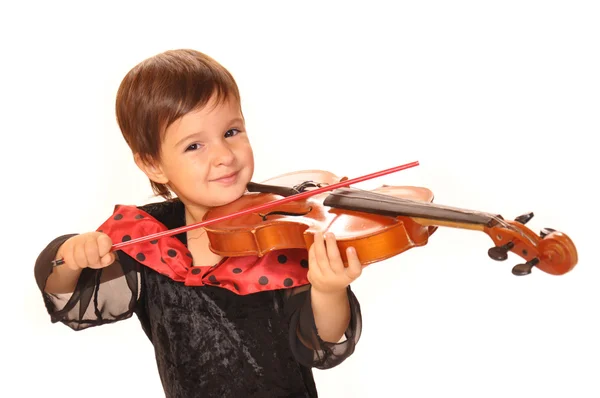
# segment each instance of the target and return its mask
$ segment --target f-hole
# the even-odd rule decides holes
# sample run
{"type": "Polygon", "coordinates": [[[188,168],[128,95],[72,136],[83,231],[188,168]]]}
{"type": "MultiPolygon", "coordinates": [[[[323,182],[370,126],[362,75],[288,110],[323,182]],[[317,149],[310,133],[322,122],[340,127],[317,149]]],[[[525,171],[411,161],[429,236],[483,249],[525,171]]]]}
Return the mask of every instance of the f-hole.
{"type": "Polygon", "coordinates": [[[267,218],[272,215],[276,215],[297,216],[302,216],[306,215],[312,211],[312,207],[309,207],[309,208],[306,212],[300,213],[281,211],[275,211],[264,214],[262,213],[258,213],[258,214],[262,219],[262,221],[267,221],[267,218]]]}

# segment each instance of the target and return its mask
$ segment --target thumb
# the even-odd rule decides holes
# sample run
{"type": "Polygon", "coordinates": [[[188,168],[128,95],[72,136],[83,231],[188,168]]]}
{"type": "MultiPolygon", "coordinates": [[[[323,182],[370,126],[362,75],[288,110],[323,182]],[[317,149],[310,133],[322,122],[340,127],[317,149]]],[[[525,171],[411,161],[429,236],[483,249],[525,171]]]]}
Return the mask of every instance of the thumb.
{"type": "Polygon", "coordinates": [[[116,260],[116,254],[113,252],[109,252],[109,253],[102,257],[100,262],[103,267],[109,266],[110,265],[116,260]]]}

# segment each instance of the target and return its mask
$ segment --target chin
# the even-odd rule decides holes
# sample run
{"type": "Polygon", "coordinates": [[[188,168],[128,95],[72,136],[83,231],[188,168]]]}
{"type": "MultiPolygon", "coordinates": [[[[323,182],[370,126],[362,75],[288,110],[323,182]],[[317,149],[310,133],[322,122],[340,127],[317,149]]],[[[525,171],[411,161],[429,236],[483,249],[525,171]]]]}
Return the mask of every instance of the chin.
{"type": "Polygon", "coordinates": [[[231,203],[243,196],[244,192],[239,193],[241,194],[233,193],[232,193],[225,195],[219,195],[219,198],[213,202],[213,206],[211,207],[223,206],[231,203]]]}
{"type": "Polygon", "coordinates": [[[246,191],[246,183],[239,183],[232,186],[224,188],[225,187],[220,187],[217,189],[213,190],[214,194],[211,199],[211,207],[214,207],[226,205],[238,199],[243,196],[246,191]]]}

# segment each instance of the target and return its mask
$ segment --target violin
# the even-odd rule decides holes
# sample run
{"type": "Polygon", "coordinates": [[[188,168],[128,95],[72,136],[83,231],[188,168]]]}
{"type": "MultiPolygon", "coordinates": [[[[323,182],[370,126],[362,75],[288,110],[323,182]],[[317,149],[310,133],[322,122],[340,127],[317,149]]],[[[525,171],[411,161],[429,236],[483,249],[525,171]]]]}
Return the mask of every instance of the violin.
{"type": "Polygon", "coordinates": [[[498,261],[505,261],[510,251],[526,261],[514,266],[511,272],[518,276],[530,274],[533,267],[553,275],[561,275],[570,271],[577,264],[577,251],[573,242],[565,233],[549,228],[542,229],[539,236],[524,225],[533,218],[533,213],[527,213],[506,221],[501,215],[434,204],[432,191],[425,187],[384,185],[368,191],[347,187],[322,192],[299,200],[289,201],[263,211],[247,212],[238,217],[226,218],[230,214],[236,214],[250,208],[256,208],[315,189],[341,184],[348,179],[323,170],[308,170],[284,174],[260,183],[248,183],[248,193],[232,203],[209,210],[204,217],[204,221],[221,218],[225,220],[205,227],[212,251],[224,257],[255,255],[261,256],[273,250],[301,248],[309,248],[317,231],[334,232],[343,262],[347,266],[346,247],[354,247],[362,264],[366,265],[385,260],[415,247],[425,246],[439,226],[480,231],[488,235],[494,244],[488,251],[489,258],[498,261]]]}
{"type": "MultiPolygon", "coordinates": [[[[433,192],[426,187],[384,185],[369,191],[352,188],[352,184],[416,166],[419,162],[413,162],[355,178],[339,177],[330,172],[321,170],[307,170],[284,174],[259,183],[250,182],[244,195],[232,203],[210,209],[201,222],[119,242],[112,246],[111,251],[202,227],[206,230],[211,251],[224,257],[261,256],[275,250],[300,248],[308,249],[314,241],[316,231],[334,232],[343,262],[347,266],[346,248],[353,246],[362,264],[366,265],[385,260],[415,247],[425,246],[439,227],[459,228],[484,232],[490,237],[494,245],[488,250],[489,257],[500,262],[506,260],[510,251],[526,261],[512,268],[513,275],[528,275],[534,267],[553,275],[562,275],[572,270],[578,261],[576,247],[570,238],[562,232],[548,228],[542,229],[539,236],[524,225],[533,218],[533,213],[527,213],[506,221],[501,215],[435,204],[433,192]]],[[[64,258],[52,261],[53,266],[64,264],[64,258]]]]}

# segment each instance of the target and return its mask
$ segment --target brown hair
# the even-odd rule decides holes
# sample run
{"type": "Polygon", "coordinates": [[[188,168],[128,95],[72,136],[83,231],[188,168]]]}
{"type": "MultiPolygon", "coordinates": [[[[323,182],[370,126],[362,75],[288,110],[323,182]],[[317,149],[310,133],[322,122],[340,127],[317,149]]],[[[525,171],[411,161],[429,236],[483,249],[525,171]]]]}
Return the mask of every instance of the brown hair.
{"type": "MultiPolygon", "coordinates": [[[[160,157],[160,149],[165,130],[175,121],[189,112],[205,106],[215,93],[219,102],[231,97],[240,103],[240,94],[233,76],[220,64],[210,57],[198,51],[185,49],[167,51],[144,60],[129,71],[120,84],[116,99],[116,117],[124,138],[134,154],[138,154],[146,162],[158,161],[160,157]]],[[[167,199],[171,199],[171,192],[166,185],[150,181],[154,193],[167,199]]]]}

